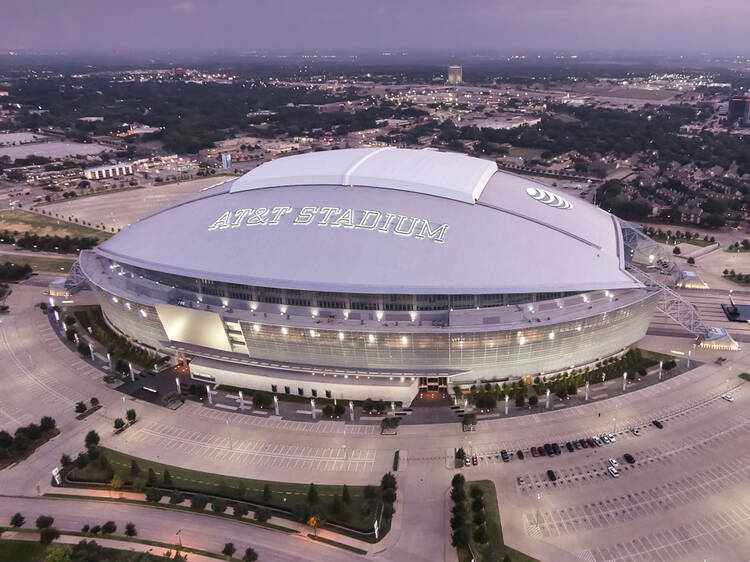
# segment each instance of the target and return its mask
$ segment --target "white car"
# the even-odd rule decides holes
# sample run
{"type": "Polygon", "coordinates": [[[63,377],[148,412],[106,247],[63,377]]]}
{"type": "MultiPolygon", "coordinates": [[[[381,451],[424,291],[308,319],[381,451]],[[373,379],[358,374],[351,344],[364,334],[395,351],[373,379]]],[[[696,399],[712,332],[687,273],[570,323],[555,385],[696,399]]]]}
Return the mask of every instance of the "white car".
{"type": "Polygon", "coordinates": [[[612,443],[616,442],[616,438],[614,434],[610,433],[606,435],[609,439],[611,443],[612,443]]]}
{"type": "Polygon", "coordinates": [[[609,466],[608,469],[609,474],[614,478],[618,478],[620,476],[620,472],[615,468],[611,466],[609,466]]]}
{"type": "Polygon", "coordinates": [[[592,436],[592,438],[598,447],[603,445],[603,443],[600,437],[596,436],[592,436]]]}
{"type": "Polygon", "coordinates": [[[725,400],[729,402],[734,402],[734,398],[732,395],[728,394],[723,394],[722,397],[725,400]]]}
{"type": "Polygon", "coordinates": [[[600,438],[604,443],[609,444],[610,442],[610,440],[607,434],[603,434],[600,438]]]}
{"type": "Polygon", "coordinates": [[[618,469],[619,465],[619,464],[616,459],[610,458],[608,461],[612,468],[618,469]]]}

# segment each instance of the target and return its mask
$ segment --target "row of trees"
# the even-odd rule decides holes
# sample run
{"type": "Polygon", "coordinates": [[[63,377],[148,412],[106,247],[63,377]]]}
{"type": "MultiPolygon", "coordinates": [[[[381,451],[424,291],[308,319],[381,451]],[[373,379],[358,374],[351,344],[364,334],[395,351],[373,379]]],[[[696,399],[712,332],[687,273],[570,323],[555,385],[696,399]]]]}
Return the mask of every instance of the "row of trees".
{"type": "Polygon", "coordinates": [[[4,263],[0,264],[0,281],[11,282],[16,282],[25,279],[30,276],[33,270],[31,266],[27,264],[22,265],[18,265],[8,261],[4,263]]]}
{"type": "Polygon", "coordinates": [[[460,474],[455,474],[452,480],[450,496],[453,503],[450,522],[452,532],[451,537],[451,544],[457,548],[467,547],[472,537],[471,531],[473,527],[473,538],[476,543],[483,544],[487,543],[489,539],[486,526],[485,505],[482,490],[477,486],[471,486],[469,498],[466,493],[464,476],[460,474]],[[467,503],[471,510],[467,509],[467,503]]]}
{"type": "Polygon", "coordinates": [[[53,417],[45,416],[41,418],[39,424],[31,423],[26,426],[22,426],[16,429],[13,435],[4,430],[0,431],[0,468],[1,468],[20,458],[46,441],[57,433],[56,422],[53,417]]]}
{"type": "Polygon", "coordinates": [[[44,251],[62,253],[75,253],[87,249],[93,248],[98,244],[99,240],[94,237],[77,237],[50,235],[41,236],[27,232],[20,236],[11,235],[8,231],[5,231],[2,236],[5,241],[23,249],[44,251]]]}
{"type": "MultiPolygon", "coordinates": [[[[546,395],[547,388],[561,400],[577,393],[579,388],[585,385],[601,383],[603,374],[605,380],[621,377],[623,372],[627,372],[631,379],[637,374],[645,377],[647,368],[655,363],[653,359],[644,358],[641,351],[633,348],[618,358],[610,358],[598,363],[592,368],[576,369],[546,378],[536,377],[533,382],[534,394],[529,395],[529,388],[523,379],[512,383],[473,385],[468,395],[469,401],[479,409],[494,410],[499,401],[504,401],[506,395],[515,402],[516,407],[525,406],[528,395],[528,405],[533,407],[538,404],[538,396],[546,395]]],[[[663,366],[665,370],[669,370],[677,364],[668,360],[663,366]]],[[[459,386],[453,390],[460,396],[461,390],[459,386]]]]}

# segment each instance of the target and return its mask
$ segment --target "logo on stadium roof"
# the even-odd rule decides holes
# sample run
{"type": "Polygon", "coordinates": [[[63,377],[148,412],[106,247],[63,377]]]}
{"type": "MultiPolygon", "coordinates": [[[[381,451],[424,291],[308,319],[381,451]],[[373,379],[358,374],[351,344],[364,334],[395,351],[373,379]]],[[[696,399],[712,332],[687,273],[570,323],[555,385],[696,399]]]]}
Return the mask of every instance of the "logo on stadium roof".
{"type": "Polygon", "coordinates": [[[529,196],[538,201],[552,207],[562,209],[571,209],[573,205],[569,201],[558,195],[536,187],[529,187],[525,190],[529,196]]]}

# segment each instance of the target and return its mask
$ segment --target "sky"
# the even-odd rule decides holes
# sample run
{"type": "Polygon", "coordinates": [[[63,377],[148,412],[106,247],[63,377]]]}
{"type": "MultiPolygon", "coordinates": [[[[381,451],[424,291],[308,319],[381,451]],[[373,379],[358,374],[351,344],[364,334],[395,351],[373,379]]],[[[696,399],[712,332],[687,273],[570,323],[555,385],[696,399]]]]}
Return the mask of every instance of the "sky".
{"type": "Polygon", "coordinates": [[[475,51],[504,53],[538,51],[604,51],[750,54],[750,1],[746,0],[116,0],[1,0],[0,5],[0,50],[21,49],[36,51],[136,52],[151,51],[250,51],[295,52],[316,50],[341,52],[418,51],[462,52],[475,51]]]}

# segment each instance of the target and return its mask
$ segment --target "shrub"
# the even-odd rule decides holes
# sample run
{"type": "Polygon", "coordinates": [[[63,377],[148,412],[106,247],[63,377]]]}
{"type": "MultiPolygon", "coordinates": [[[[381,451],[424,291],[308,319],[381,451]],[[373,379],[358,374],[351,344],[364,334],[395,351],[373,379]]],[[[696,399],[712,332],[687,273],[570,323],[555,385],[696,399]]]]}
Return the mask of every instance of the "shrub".
{"type": "Polygon", "coordinates": [[[79,453],[79,454],[76,459],[75,463],[77,468],[82,470],[83,469],[88,465],[88,456],[83,453],[79,453]]]}
{"type": "Polygon", "coordinates": [[[98,534],[101,530],[101,526],[97,525],[93,525],[95,526],[91,527],[90,532],[92,534],[98,534]]]}
{"type": "Polygon", "coordinates": [[[153,503],[159,503],[163,497],[163,493],[159,490],[151,488],[146,490],[146,501],[153,503]]]}
{"type": "Polygon", "coordinates": [[[137,535],[137,532],[134,523],[130,522],[129,521],[126,525],[125,535],[129,537],[133,537],[137,535]]]}
{"type": "Polygon", "coordinates": [[[231,542],[229,543],[225,543],[222,553],[223,554],[231,558],[232,556],[236,551],[236,547],[231,542]]]}
{"type": "Polygon", "coordinates": [[[126,412],[126,417],[128,421],[128,422],[132,424],[136,419],[136,413],[134,409],[128,409],[126,412]]]}
{"type": "Polygon", "coordinates": [[[211,504],[211,510],[216,513],[224,513],[227,508],[227,504],[225,500],[215,499],[211,504]]]}
{"type": "Polygon", "coordinates": [[[10,525],[14,527],[19,527],[23,526],[25,522],[25,518],[23,517],[21,513],[16,513],[11,517],[10,521],[10,525]]]}
{"type": "Polygon", "coordinates": [[[242,560],[244,561],[242,562],[255,562],[258,560],[258,556],[256,551],[253,548],[249,547],[246,550],[242,560]]]}
{"type": "Polygon", "coordinates": [[[118,417],[114,421],[114,426],[115,430],[119,430],[123,428],[125,425],[125,423],[123,419],[118,417]]]}
{"type": "Polygon", "coordinates": [[[242,517],[246,516],[249,512],[249,508],[247,504],[239,502],[234,504],[233,508],[233,512],[234,516],[238,517],[242,517]]]}
{"type": "Polygon", "coordinates": [[[52,527],[48,527],[41,530],[40,535],[40,544],[48,545],[61,536],[58,530],[52,527]]]}
{"type": "Polygon", "coordinates": [[[93,397],[90,399],[90,403],[92,408],[98,406],[100,402],[99,402],[98,398],[94,397],[93,397]]]}
{"type": "Polygon", "coordinates": [[[75,409],[76,413],[80,414],[86,412],[87,408],[85,403],[81,401],[79,401],[76,405],[75,409]]]}
{"type": "Polygon", "coordinates": [[[170,496],[169,503],[173,505],[177,505],[185,501],[185,495],[178,491],[174,491],[170,496]]]}
{"type": "Polygon", "coordinates": [[[111,520],[106,522],[102,525],[101,530],[102,534],[112,534],[116,532],[117,527],[115,523],[115,522],[111,520]]]}
{"type": "Polygon", "coordinates": [[[191,507],[197,509],[201,509],[201,510],[205,508],[208,502],[208,498],[204,495],[200,494],[192,495],[191,502],[191,507]]]}
{"type": "Polygon", "coordinates": [[[534,394],[534,395],[529,396],[528,401],[529,406],[535,407],[538,403],[538,396],[534,394]]]}
{"type": "Polygon", "coordinates": [[[99,445],[100,439],[98,433],[94,430],[90,430],[87,434],[85,438],[85,445],[88,450],[95,447],[99,445]]]}
{"type": "Polygon", "coordinates": [[[271,517],[271,512],[268,508],[260,507],[255,511],[254,518],[257,521],[263,523],[267,522],[271,517]]]}

